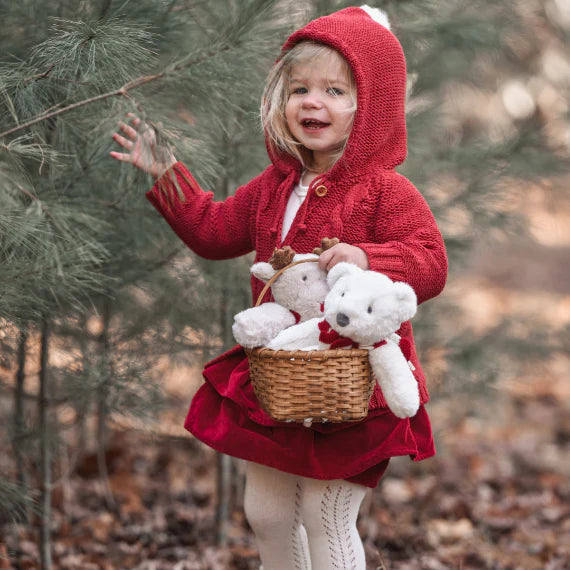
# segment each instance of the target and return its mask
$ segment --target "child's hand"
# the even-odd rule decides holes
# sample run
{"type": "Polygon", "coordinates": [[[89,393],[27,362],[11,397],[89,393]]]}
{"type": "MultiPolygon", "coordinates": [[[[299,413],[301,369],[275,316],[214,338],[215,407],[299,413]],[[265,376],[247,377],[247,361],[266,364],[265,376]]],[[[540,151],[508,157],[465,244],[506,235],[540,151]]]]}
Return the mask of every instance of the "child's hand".
{"type": "Polygon", "coordinates": [[[338,243],[320,254],[318,264],[321,269],[328,271],[338,263],[341,262],[348,262],[356,265],[362,269],[367,270],[369,269],[369,263],[367,255],[361,248],[344,243],[338,243]]]}
{"type": "Polygon", "coordinates": [[[157,179],[176,163],[177,161],[169,148],[157,145],[155,130],[149,126],[131,113],[126,115],[131,118],[131,126],[121,122],[119,124],[119,128],[126,136],[126,138],[117,133],[113,134],[113,139],[121,146],[129,152],[125,153],[111,151],[110,155],[117,160],[131,163],[138,168],[150,174],[157,179]]]}

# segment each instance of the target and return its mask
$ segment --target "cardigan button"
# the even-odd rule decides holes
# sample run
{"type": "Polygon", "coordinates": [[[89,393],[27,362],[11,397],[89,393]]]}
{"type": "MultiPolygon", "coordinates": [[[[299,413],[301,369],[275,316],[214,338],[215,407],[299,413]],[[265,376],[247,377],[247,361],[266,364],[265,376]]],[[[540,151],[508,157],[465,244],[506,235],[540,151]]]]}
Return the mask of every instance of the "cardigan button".
{"type": "Polygon", "coordinates": [[[316,187],[315,192],[318,197],[324,197],[327,193],[328,191],[325,185],[320,185],[316,187]]]}

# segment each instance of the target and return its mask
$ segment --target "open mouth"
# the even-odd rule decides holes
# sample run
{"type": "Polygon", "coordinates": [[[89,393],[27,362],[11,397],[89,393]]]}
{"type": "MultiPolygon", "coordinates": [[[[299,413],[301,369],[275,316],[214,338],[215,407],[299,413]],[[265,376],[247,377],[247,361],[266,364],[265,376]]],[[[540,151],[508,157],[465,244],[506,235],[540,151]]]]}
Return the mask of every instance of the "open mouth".
{"type": "Polygon", "coordinates": [[[302,121],[302,124],[304,128],[312,130],[316,130],[324,128],[330,125],[330,123],[327,123],[316,120],[311,119],[307,119],[302,121]]]}

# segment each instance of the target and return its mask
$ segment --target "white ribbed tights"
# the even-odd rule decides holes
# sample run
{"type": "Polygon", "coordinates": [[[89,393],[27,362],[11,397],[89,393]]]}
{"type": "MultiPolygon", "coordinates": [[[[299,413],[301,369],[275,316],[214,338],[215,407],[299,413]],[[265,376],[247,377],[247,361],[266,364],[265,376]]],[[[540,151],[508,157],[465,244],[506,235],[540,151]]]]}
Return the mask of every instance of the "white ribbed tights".
{"type": "Polygon", "coordinates": [[[359,508],[366,493],[366,487],[343,480],[324,481],[292,475],[252,462],[248,462],[247,469],[244,505],[246,516],[255,535],[263,570],[366,570],[364,550],[356,525],[359,508]]]}

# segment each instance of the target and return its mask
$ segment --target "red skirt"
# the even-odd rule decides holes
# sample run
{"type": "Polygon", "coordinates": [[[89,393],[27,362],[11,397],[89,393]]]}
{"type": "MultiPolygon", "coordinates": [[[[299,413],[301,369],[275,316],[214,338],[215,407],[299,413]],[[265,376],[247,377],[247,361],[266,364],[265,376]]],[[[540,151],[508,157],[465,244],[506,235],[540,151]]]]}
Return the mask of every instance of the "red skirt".
{"type": "Polygon", "coordinates": [[[310,428],[298,423],[275,421],[260,407],[250,380],[247,358],[241,346],[237,346],[205,365],[204,373],[205,383],[193,397],[184,427],[203,442],[220,452],[305,477],[325,480],[344,479],[370,487],[375,487],[386,469],[390,457],[408,455],[416,462],[436,455],[429,418],[422,404],[414,418],[398,419],[387,407],[375,407],[376,398],[372,398],[369,413],[366,418],[358,422],[328,423],[314,423],[310,428]]]}

